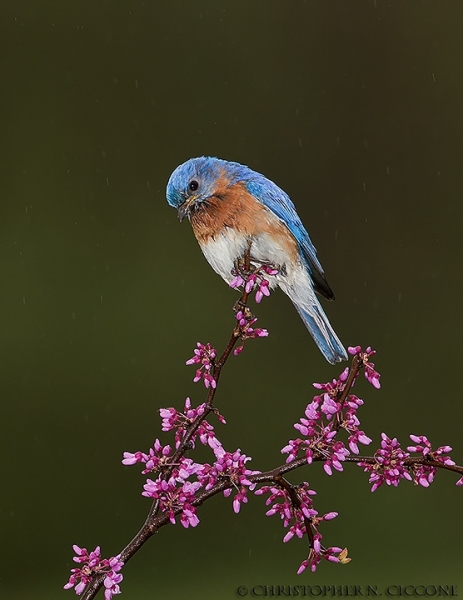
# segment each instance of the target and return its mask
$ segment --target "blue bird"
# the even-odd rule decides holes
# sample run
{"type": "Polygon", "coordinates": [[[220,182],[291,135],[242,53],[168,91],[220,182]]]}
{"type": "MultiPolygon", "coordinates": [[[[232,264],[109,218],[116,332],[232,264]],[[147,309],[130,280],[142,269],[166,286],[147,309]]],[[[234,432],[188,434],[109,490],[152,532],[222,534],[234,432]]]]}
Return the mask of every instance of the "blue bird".
{"type": "Polygon", "coordinates": [[[317,298],[315,292],[329,300],[334,300],[334,295],[325,278],[323,269],[317,257],[315,248],[288,195],[269,179],[244,165],[212,157],[201,157],[188,160],[175,169],[168,182],[166,195],[169,205],[177,209],[179,219],[188,218],[202,251],[212,268],[229,284],[234,277],[233,271],[236,260],[242,258],[249,247],[253,264],[272,264],[279,269],[278,274],[269,278],[271,287],[280,287],[289,297],[326,360],[332,364],[347,359],[346,351],[331,326],[317,298]]]}

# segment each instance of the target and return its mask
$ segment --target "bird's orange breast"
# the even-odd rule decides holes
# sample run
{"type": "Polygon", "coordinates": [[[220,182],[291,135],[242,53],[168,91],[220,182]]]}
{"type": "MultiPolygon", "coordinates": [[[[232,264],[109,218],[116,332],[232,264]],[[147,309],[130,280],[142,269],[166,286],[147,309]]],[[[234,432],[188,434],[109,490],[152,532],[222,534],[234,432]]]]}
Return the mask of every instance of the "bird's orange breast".
{"type": "Polygon", "coordinates": [[[196,210],[192,212],[190,219],[194,234],[201,245],[207,244],[225,229],[231,229],[251,240],[266,234],[272,238],[276,244],[283,248],[291,260],[297,260],[299,256],[299,250],[296,240],[287,227],[276,215],[253,197],[242,184],[236,184],[232,186],[221,185],[219,180],[215,195],[198,205],[196,210]]]}

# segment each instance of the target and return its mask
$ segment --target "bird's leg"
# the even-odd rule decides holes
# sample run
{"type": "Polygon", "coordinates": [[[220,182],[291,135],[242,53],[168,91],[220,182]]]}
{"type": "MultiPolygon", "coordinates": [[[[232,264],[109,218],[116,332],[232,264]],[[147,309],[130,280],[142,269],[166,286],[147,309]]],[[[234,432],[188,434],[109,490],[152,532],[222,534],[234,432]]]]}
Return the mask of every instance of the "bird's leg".
{"type": "Polygon", "coordinates": [[[236,301],[233,307],[233,310],[235,314],[239,312],[243,312],[243,317],[248,321],[254,318],[254,316],[244,301],[240,298],[240,299],[236,301]]]}
{"type": "Polygon", "coordinates": [[[245,279],[255,270],[251,263],[254,259],[250,255],[252,243],[250,239],[248,242],[247,248],[242,256],[236,257],[234,261],[234,267],[236,274],[241,276],[245,279]]]}
{"type": "Polygon", "coordinates": [[[267,279],[267,276],[274,276],[278,274],[286,275],[286,264],[277,264],[270,261],[255,258],[251,255],[247,256],[235,259],[234,263],[235,267],[235,274],[240,275],[246,282],[250,275],[255,275],[259,278],[263,279],[267,279]],[[248,264],[246,264],[246,259],[248,258],[248,264]]]}
{"type": "MultiPolygon", "coordinates": [[[[245,285],[251,273],[251,257],[250,253],[251,249],[252,241],[248,239],[248,245],[243,257],[237,257],[234,261],[234,266],[236,274],[243,279],[245,285]]],[[[248,320],[252,315],[247,305],[248,293],[244,287],[242,297],[234,304],[234,312],[237,313],[241,311],[248,320]]]]}
{"type": "Polygon", "coordinates": [[[260,269],[262,263],[256,259],[251,255],[251,249],[252,243],[249,239],[248,243],[247,248],[242,256],[237,257],[234,261],[234,271],[232,271],[234,275],[238,275],[246,281],[250,275],[254,273],[260,269]]]}
{"type": "Polygon", "coordinates": [[[233,310],[235,314],[239,312],[240,311],[244,311],[246,307],[246,306],[240,298],[235,303],[233,307],[233,310]]]}
{"type": "Polygon", "coordinates": [[[242,269],[241,263],[239,257],[238,257],[234,259],[234,271],[232,271],[232,273],[237,275],[241,275],[242,269]]]}

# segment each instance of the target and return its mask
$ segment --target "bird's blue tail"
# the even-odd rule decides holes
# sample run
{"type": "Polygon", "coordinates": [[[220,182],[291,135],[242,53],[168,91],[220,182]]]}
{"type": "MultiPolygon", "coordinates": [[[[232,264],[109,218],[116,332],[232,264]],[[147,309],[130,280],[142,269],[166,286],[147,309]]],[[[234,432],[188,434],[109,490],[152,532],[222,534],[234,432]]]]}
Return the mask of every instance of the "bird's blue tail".
{"type": "Polygon", "coordinates": [[[296,308],[303,321],[326,360],[332,364],[348,359],[346,351],[330,324],[323,310],[316,299],[316,303],[312,306],[310,312],[296,305],[296,308]]]}
{"type": "Polygon", "coordinates": [[[287,293],[321,352],[329,363],[334,364],[348,359],[346,351],[329,322],[313,290],[308,274],[304,274],[305,276],[299,278],[290,286],[285,286],[280,283],[280,287],[287,293]]]}

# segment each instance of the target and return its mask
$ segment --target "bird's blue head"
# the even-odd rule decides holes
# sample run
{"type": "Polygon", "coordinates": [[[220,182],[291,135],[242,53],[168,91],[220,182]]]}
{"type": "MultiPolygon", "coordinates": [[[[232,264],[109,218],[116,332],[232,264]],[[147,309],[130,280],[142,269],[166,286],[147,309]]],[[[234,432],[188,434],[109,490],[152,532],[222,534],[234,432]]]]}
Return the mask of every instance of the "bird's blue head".
{"type": "Polygon", "coordinates": [[[226,178],[227,182],[231,184],[243,178],[244,170],[250,170],[242,165],[213,157],[199,157],[190,159],[176,168],[170,177],[167,186],[166,194],[169,205],[178,209],[178,216],[180,220],[189,215],[193,208],[216,194],[218,180],[226,178]]]}

